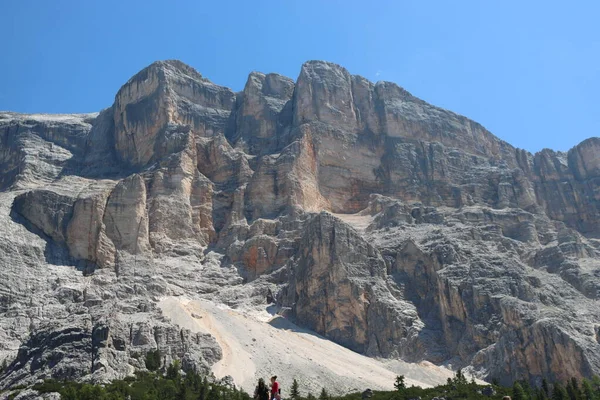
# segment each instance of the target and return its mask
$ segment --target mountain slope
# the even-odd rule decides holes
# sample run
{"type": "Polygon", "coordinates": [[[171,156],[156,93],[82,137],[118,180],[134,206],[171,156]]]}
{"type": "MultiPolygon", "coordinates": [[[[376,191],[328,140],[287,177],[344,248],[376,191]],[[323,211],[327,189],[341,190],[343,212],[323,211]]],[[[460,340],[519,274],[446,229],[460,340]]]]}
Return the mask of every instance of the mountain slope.
{"type": "Polygon", "coordinates": [[[31,382],[39,377],[109,379],[143,368],[143,353],[158,347],[167,358],[181,358],[185,368],[210,369],[224,354],[212,336],[183,329],[164,316],[157,304],[165,296],[204,298],[237,309],[267,305],[266,297],[273,297],[285,318],[364,355],[466,367],[479,377],[507,382],[517,379],[561,379],[600,373],[599,226],[600,140],[592,137],[565,154],[548,150],[533,154],[511,147],[471,120],[425,103],[389,81],[372,83],[332,63],[311,60],[303,65],[297,81],[275,74],[252,73],[240,94],[214,84],[180,61],[159,61],[139,72],[118,91],[113,105],[97,114],[66,116],[0,114],[0,156],[4,222],[0,234],[9,245],[0,248],[0,356],[16,358],[0,381],[4,385],[31,382]]]}
{"type": "Polygon", "coordinates": [[[264,310],[249,308],[234,310],[216,305],[210,302],[168,297],[159,302],[160,309],[174,322],[193,331],[209,333],[215,337],[223,351],[223,358],[211,368],[217,378],[231,376],[236,383],[250,393],[254,390],[258,377],[269,377],[277,373],[279,381],[286,382],[285,394],[292,379],[298,379],[303,392],[318,393],[323,386],[336,393],[346,393],[366,388],[393,390],[393,383],[397,374],[403,374],[408,377],[406,383],[426,387],[442,382],[454,374],[450,371],[425,362],[417,364],[401,363],[393,365],[357,354],[308,330],[300,328],[281,316],[273,315],[264,310]]]}

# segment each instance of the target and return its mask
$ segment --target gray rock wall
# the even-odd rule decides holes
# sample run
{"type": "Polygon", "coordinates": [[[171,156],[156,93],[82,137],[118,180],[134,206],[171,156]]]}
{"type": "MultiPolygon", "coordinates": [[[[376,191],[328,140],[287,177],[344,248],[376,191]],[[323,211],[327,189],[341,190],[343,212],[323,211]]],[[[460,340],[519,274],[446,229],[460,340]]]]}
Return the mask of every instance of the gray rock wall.
{"type": "Polygon", "coordinates": [[[233,307],[264,302],[267,287],[290,318],[343,345],[369,355],[448,364],[466,368],[482,378],[519,379],[563,379],[600,373],[599,315],[598,196],[600,148],[595,137],[564,153],[545,150],[533,155],[501,141],[474,121],[423,102],[391,82],[372,83],[332,63],[313,61],[303,64],[296,82],[276,74],[251,73],[240,94],[214,84],[178,60],[153,63],[129,80],[118,92],[113,105],[98,114],[50,116],[0,113],[0,154],[1,238],[8,244],[0,246],[0,356],[15,360],[0,385],[27,383],[44,376],[96,379],[122,377],[144,366],[140,359],[148,349],[161,348],[167,357],[184,359],[186,368],[207,368],[221,356],[215,340],[170,325],[153,305],[165,295],[205,296],[233,307]]]}

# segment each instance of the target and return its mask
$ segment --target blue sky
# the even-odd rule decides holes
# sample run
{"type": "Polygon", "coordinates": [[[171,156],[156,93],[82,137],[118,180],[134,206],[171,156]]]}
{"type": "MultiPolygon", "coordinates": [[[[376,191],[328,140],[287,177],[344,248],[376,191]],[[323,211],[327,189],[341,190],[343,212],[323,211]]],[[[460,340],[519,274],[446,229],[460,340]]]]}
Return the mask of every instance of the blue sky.
{"type": "Polygon", "coordinates": [[[296,79],[302,62],[312,59],[333,61],[368,79],[393,81],[424,100],[467,116],[481,123],[498,136],[516,146],[532,151],[546,147],[565,151],[589,136],[600,136],[600,29],[598,23],[600,1],[565,1],[419,0],[362,1],[346,0],[209,1],[65,0],[3,0],[0,4],[2,46],[0,68],[0,110],[59,113],[92,112],[110,106],[119,87],[136,72],[155,60],[177,58],[192,66],[215,83],[241,90],[250,71],[277,72],[296,79]]]}

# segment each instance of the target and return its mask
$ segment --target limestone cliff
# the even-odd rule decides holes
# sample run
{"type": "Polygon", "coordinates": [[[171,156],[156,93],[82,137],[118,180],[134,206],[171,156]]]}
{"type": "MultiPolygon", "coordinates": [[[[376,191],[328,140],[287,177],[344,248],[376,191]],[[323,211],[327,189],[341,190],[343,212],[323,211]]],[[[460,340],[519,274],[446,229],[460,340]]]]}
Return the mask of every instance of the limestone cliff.
{"type": "Polygon", "coordinates": [[[39,377],[104,379],[124,376],[143,366],[142,357],[149,349],[160,348],[167,358],[182,358],[186,368],[209,368],[222,354],[211,336],[193,334],[168,322],[154,306],[163,295],[203,297],[235,307],[265,307],[266,293],[272,292],[281,314],[351,349],[370,355],[461,366],[485,379],[563,379],[600,373],[600,292],[599,229],[600,141],[593,137],[566,153],[545,150],[534,155],[503,142],[474,121],[428,104],[391,82],[372,83],[331,62],[305,62],[296,81],[276,74],[251,73],[241,93],[216,85],[178,60],[153,63],[130,79],[119,91],[112,106],[95,115],[25,115],[0,112],[0,220],[0,358],[14,360],[0,380],[1,386],[32,382],[39,377]]]}

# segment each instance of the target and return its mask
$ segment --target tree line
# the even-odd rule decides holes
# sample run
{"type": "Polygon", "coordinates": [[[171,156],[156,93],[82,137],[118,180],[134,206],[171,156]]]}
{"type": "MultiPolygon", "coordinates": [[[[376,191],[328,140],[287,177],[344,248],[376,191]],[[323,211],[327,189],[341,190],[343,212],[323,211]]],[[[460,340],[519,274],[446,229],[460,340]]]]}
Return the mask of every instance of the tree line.
{"type": "MultiPolygon", "coordinates": [[[[50,380],[34,385],[33,389],[41,393],[59,393],[64,400],[251,400],[249,394],[230,385],[212,380],[193,371],[182,372],[178,361],[174,361],[167,367],[161,366],[161,355],[157,350],[147,353],[145,361],[148,371],[137,371],[135,376],[113,381],[106,385],[50,380]]],[[[445,384],[430,388],[424,388],[406,385],[404,376],[397,376],[393,391],[373,391],[349,394],[344,396],[331,396],[325,387],[318,394],[302,393],[298,382],[295,378],[289,387],[289,396],[284,398],[295,400],[361,400],[366,398],[377,400],[501,400],[506,396],[511,396],[512,400],[600,400],[600,378],[579,380],[575,378],[563,383],[559,382],[549,383],[544,379],[538,387],[531,386],[527,381],[517,381],[510,387],[504,387],[495,382],[483,385],[476,383],[473,379],[469,380],[459,369],[445,384]]],[[[9,399],[16,397],[21,389],[14,388],[9,393],[9,399]]]]}

